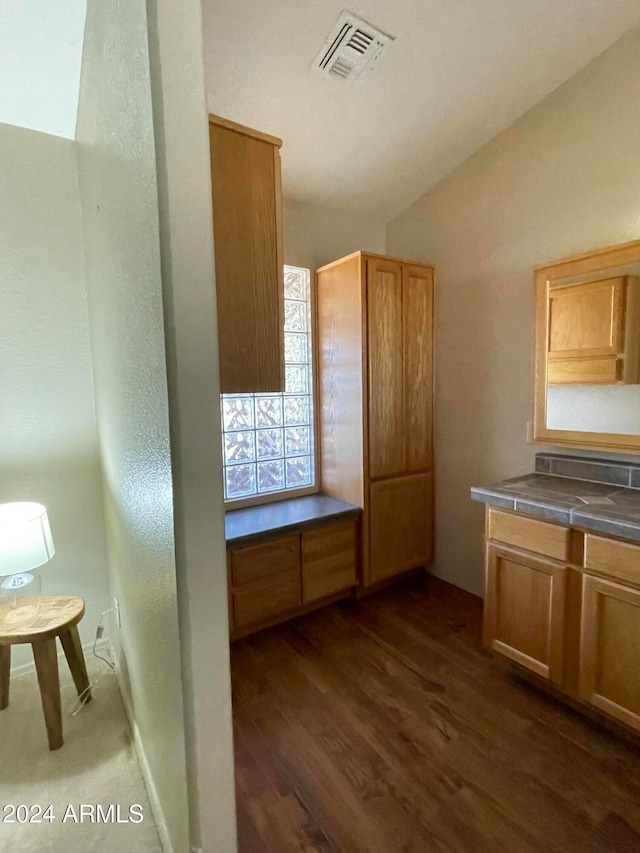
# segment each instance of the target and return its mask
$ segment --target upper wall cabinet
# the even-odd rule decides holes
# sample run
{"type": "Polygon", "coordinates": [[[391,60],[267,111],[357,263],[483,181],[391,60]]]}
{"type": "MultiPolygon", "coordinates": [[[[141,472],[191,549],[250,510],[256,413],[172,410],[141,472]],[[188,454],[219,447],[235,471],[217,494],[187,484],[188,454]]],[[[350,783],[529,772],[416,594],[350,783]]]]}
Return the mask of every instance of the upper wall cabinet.
{"type": "Polygon", "coordinates": [[[536,270],[535,424],[533,440],[556,445],[640,453],[640,239],[546,265],[536,270]]]}
{"type": "Polygon", "coordinates": [[[215,116],[209,116],[218,324],[221,388],[222,393],[278,392],[284,390],[284,309],[280,154],[281,140],[215,116]]]}
{"type": "Polygon", "coordinates": [[[619,276],[585,283],[551,287],[549,291],[548,383],[553,384],[615,384],[620,381],[629,384],[638,383],[640,326],[638,292],[639,280],[633,276],[619,276]]]}

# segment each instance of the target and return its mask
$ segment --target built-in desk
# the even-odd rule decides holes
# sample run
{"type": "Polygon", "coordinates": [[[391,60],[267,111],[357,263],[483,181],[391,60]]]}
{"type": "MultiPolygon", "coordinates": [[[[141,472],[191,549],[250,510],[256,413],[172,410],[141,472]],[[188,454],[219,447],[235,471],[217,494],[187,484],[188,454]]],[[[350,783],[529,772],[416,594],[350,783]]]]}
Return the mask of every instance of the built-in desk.
{"type": "Polygon", "coordinates": [[[326,495],[311,495],[259,506],[228,511],[225,526],[227,549],[230,625],[232,640],[350,595],[359,582],[360,562],[360,508],[326,495]]]}

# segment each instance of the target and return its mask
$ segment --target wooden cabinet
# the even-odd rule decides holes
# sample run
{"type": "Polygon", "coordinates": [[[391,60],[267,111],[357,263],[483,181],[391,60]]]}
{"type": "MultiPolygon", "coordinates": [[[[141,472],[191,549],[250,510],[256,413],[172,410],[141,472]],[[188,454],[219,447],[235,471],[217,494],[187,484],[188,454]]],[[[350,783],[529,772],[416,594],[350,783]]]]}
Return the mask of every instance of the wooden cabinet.
{"type": "Polygon", "coordinates": [[[635,728],[640,729],[640,614],[640,590],[607,580],[586,575],[584,579],[583,604],[581,626],[580,669],[580,695],[584,700],[613,717],[635,728]]]}
{"type": "Polygon", "coordinates": [[[351,520],[343,523],[301,533],[301,552],[303,605],[334,595],[339,592],[353,588],[357,582],[357,568],[356,555],[357,551],[356,526],[351,520]]]}
{"type": "Polygon", "coordinates": [[[351,518],[329,523],[298,533],[276,537],[260,543],[228,549],[229,616],[232,638],[236,638],[292,617],[327,602],[349,595],[358,582],[358,520],[351,518]]]}
{"type": "Polygon", "coordinates": [[[567,580],[567,567],[560,563],[530,555],[513,548],[506,548],[490,544],[487,553],[484,631],[485,644],[540,676],[558,684],[562,682],[565,627],[565,604],[567,580]]]}
{"type": "Polygon", "coordinates": [[[640,732],[640,546],[564,525],[552,523],[489,507],[488,511],[484,624],[484,641],[489,648],[554,684],[563,693],[640,732]]]}
{"type": "Polygon", "coordinates": [[[209,116],[217,302],[221,389],[222,393],[275,392],[284,390],[284,303],[280,157],[281,140],[214,116],[209,116]]]}
{"type": "Polygon", "coordinates": [[[432,533],[432,474],[425,473],[371,482],[369,508],[370,548],[369,560],[370,566],[370,583],[376,583],[421,565],[427,565],[432,559],[433,538],[432,533]]]}
{"type": "Polygon", "coordinates": [[[632,276],[623,276],[584,283],[550,287],[548,299],[548,323],[547,380],[549,384],[594,384],[639,383],[640,299],[638,279],[632,276]]]}
{"type": "Polygon", "coordinates": [[[432,449],[433,327],[433,268],[377,255],[357,253],[317,270],[318,339],[320,386],[321,464],[323,491],[363,507],[363,582],[366,587],[431,561],[433,544],[432,449]]]}

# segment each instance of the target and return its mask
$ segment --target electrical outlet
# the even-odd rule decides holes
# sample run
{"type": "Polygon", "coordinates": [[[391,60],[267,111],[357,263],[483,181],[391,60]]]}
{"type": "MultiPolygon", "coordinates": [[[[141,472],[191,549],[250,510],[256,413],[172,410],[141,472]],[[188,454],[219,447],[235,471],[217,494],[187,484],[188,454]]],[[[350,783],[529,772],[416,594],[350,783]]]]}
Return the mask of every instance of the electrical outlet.
{"type": "Polygon", "coordinates": [[[121,615],[120,606],[118,598],[114,596],[113,600],[117,623],[118,628],[121,629],[122,625],[121,624],[121,615]]]}

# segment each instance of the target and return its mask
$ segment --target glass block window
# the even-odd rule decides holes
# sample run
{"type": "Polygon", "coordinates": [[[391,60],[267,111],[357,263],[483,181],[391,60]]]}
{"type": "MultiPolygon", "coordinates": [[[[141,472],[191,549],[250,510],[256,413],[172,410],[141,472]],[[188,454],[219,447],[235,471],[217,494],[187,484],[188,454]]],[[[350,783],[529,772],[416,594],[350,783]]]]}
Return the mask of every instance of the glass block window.
{"type": "Polygon", "coordinates": [[[225,500],[230,501],[249,499],[283,492],[290,493],[315,487],[315,443],[313,419],[313,385],[312,362],[310,273],[307,269],[284,266],[285,303],[284,344],[285,354],[285,392],[269,394],[227,394],[221,396],[225,500]]]}

